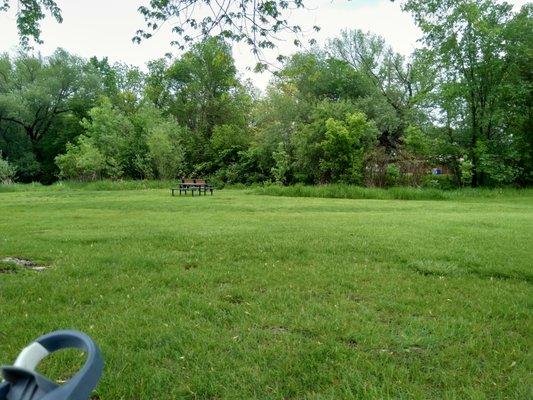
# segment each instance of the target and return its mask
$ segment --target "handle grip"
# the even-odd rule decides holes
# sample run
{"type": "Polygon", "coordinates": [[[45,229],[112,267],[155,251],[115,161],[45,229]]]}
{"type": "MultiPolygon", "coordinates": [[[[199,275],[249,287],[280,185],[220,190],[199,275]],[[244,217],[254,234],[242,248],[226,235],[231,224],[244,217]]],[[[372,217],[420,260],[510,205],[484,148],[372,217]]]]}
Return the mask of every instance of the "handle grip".
{"type": "Polygon", "coordinates": [[[103,369],[103,361],[99,348],[91,338],[82,332],[67,330],[61,330],[41,336],[21,351],[13,366],[6,366],[1,368],[2,374],[6,381],[0,384],[0,400],[87,400],[100,379],[103,369]],[[36,367],[45,357],[54,352],[65,348],[74,348],[82,350],[88,355],[82,368],[69,380],[60,386],[35,372],[36,367]]]}

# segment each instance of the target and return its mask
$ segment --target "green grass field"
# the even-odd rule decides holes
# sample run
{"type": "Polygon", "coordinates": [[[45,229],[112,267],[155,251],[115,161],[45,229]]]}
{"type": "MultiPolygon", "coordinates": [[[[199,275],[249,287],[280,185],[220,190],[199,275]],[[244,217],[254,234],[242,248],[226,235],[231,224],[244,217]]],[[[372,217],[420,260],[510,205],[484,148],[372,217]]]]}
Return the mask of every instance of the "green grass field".
{"type": "MultiPolygon", "coordinates": [[[[221,190],[212,197],[170,197],[168,190],[157,189],[115,191],[31,189],[0,193],[0,257],[14,256],[30,259],[50,267],[41,273],[0,263],[0,364],[11,364],[20,350],[35,337],[54,329],[71,328],[86,331],[98,342],[105,356],[106,370],[96,395],[102,400],[139,399],[524,399],[532,397],[533,193],[433,201],[372,200],[278,197],[259,195],[247,190],[221,190]]],[[[42,368],[54,379],[63,379],[83,361],[79,354],[69,352],[52,356],[42,368]]]]}

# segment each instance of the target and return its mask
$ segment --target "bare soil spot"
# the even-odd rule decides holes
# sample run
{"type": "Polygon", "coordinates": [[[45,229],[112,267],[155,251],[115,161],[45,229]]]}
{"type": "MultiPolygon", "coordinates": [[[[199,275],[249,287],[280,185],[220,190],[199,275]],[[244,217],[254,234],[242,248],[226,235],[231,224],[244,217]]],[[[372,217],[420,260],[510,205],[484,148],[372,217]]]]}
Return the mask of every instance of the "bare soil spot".
{"type": "MultiPolygon", "coordinates": [[[[12,272],[16,272],[16,266],[40,272],[46,269],[47,267],[43,265],[40,265],[30,260],[14,257],[6,257],[0,260],[1,264],[0,265],[0,272],[4,271],[3,265],[8,265],[6,266],[12,265],[13,267],[12,272]]],[[[5,268],[9,271],[9,266],[5,268]]]]}
{"type": "Polygon", "coordinates": [[[289,329],[285,327],[281,326],[276,326],[278,327],[274,327],[270,328],[271,333],[276,334],[283,334],[289,332],[289,329]]]}

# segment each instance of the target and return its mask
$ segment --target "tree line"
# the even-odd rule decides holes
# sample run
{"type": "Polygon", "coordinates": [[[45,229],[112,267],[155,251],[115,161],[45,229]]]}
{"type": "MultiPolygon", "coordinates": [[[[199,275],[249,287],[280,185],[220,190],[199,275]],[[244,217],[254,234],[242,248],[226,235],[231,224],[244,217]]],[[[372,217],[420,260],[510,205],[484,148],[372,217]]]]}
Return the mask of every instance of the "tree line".
{"type": "Polygon", "coordinates": [[[86,60],[59,49],[49,58],[26,53],[0,56],[0,180],[53,182],[58,179],[173,179],[177,177],[207,177],[223,183],[324,183],[341,182],[371,186],[420,185],[440,187],[463,186],[529,185],[533,182],[531,86],[533,31],[531,23],[533,5],[526,5],[517,13],[507,4],[488,0],[456,1],[408,1],[405,7],[423,31],[423,45],[407,58],[395,52],[380,36],[356,30],[346,30],[323,46],[301,51],[287,58],[264,93],[259,93],[252,83],[241,79],[234,64],[230,43],[223,37],[206,37],[176,59],[163,58],[148,63],[147,71],[123,64],[110,64],[107,58],[86,60]],[[430,173],[433,167],[443,171],[443,176],[430,173]]]}

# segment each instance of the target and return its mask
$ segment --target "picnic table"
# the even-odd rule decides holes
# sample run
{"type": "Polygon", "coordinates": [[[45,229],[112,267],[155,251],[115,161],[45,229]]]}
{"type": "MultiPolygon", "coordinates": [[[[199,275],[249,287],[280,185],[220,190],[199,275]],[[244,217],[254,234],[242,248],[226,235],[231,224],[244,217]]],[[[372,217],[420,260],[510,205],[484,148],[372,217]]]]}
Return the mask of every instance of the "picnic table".
{"type": "Polygon", "coordinates": [[[202,179],[181,179],[178,187],[174,188],[171,188],[172,196],[174,196],[176,191],[180,191],[179,192],[180,197],[184,192],[185,196],[189,190],[193,197],[196,191],[200,195],[203,193],[205,196],[208,190],[213,196],[214,187],[212,185],[208,184],[206,180],[202,179]]]}

